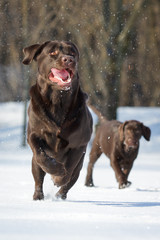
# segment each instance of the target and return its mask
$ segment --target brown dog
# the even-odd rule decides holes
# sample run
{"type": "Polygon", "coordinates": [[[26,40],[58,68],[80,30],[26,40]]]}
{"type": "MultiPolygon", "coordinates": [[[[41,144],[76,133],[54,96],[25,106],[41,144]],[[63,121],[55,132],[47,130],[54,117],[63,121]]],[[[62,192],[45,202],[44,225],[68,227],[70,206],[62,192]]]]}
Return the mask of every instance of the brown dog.
{"type": "Polygon", "coordinates": [[[100,112],[91,106],[91,108],[98,116],[100,120],[100,124],[97,128],[96,132],[96,136],[95,136],[90,154],[90,161],[89,161],[87,173],[85,185],[88,186],[94,186],[92,176],[93,172],[93,168],[95,163],[103,152],[110,160],[111,165],[115,173],[116,178],[119,184],[119,189],[124,188],[130,186],[131,182],[128,181],[128,176],[131,170],[133,163],[137,156],[139,147],[139,141],[142,135],[148,142],[150,139],[151,132],[149,128],[145,126],[140,122],[135,120],[127,121],[123,123],[115,120],[109,121],[102,116],[100,112]]]}
{"type": "Polygon", "coordinates": [[[77,180],[82,166],[87,144],[90,139],[92,128],[92,117],[86,105],[86,101],[87,95],[82,91],[80,86],[77,67],[79,58],[79,53],[77,48],[73,43],[69,42],[48,41],[42,44],[37,44],[24,48],[25,57],[23,61],[24,64],[30,64],[33,60],[37,61],[38,67],[38,77],[35,85],[31,86],[30,95],[31,99],[28,111],[29,118],[28,129],[28,142],[33,152],[32,167],[32,171],[35,182],[35,191],[33,197],[34,200],[39,200],[44,198],[43,189],[43,182],[45,173],[51,174],[53,180],[56,185],[61,187],[56,196],[65,199],[68,191],[74,184],[77,180]]]}

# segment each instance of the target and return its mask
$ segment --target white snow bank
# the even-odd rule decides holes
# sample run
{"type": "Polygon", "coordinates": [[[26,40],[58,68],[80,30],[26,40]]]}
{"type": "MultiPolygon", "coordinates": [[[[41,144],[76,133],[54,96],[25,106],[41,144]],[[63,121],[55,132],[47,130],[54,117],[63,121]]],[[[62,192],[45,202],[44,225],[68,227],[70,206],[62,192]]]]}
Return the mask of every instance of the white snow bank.
{"type": "Polygon", "coordinates": [[[90,240],[101,240],[105,239],[114,240],[138,240],[156,240],[160,238],[160,155],[159,147],[160,135],[160,108],[118,108],[118,118],[122,121],[132,119],[136,119],[151,127],[152,132],[151,143],[141,139],[141,145],[140,152],[129,177],[133,184],[127,189],[119,190],[112,170],[109,164],[109,160],[103,155],[96,164],[94,171],[94,176],[95,188],[88,188],[84,186],[89,149],[86,155],[84,165],[80,177],[74,187],[70,190],[66,201],[57,201],[54,196],[58,189],[54,187],[49,175],[46,176],[44,185],[45,201],[32,201],[32,196],[34,188],[34,184],[31,172],[31,164],[32,153],[28,147],[24,149],[21,146],[22,122],[23,105],[20,103],[8,103],[4,104],[0,104],[0,181],[1,185],[0,198],[0,239],[5,240],[39,240],[43,239],[50,240],[79,240],[83,239],[90,240]]]}

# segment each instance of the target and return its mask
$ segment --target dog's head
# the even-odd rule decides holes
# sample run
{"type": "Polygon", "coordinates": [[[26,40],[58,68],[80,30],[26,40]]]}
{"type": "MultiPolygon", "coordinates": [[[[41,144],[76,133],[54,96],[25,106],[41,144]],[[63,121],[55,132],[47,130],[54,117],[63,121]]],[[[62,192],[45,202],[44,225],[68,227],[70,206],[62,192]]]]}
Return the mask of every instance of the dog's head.
{"type": "Polygon", "coordinates": [[[135,120],[130,120],[132,121],[126,121],[122,124],[120,125],[119,129],[120,141],[123,143],[125,151],[128,152],[133,150],[138,149],[139,145],[139,141],[142,135],[148,142],[150,140],[151,132],[150,128],[144,125],[140,122],[135,120]]]}
{"type": "Polygon", "coordinates": [[[58,41],[49,41],[42,44],[38,44],[32,45],[23,49],[24,54],[25,56],[23,60],[23,64],[29,65],[32,61],[33,60],[37,61],[39,74],[49,83],[54,85],[58,87],[58,89],[63,89],[65,90],[71,87],[72,83],[72,81],[77,73],[77,68],[79,57],[79,52],[76,46],[72,42],[58,41]]]}

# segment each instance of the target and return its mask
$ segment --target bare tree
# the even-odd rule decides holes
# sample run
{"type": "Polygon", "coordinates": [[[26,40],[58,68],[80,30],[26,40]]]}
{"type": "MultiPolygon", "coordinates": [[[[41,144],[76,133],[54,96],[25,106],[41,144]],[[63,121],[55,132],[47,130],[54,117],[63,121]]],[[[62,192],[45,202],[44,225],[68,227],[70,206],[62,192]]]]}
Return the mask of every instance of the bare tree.
{"type": "MultiPolygon", "coordinates": [[[[0,86],[3,91],[0,97],[0,101],[15,100],[24,100],[27,91],[25,72],[21,63],[23,56],[22,47],[36,43],[41,43],[48,40],[60,39],[74,41],[78,46],[80,50],[80,63],[79,65],[81,81],[84,89],[88,94],[91,102],[99,108],[109,119],[116,118],[116,108],[121,105],[154,105],[158,106],[160,103],[159,90],[160,86],[159,82],[160,66],[159,68],[160,25],[160,5],[159,0],[150,1],[144,0],[135,0],[131,1],[123,0],[116,1],[106,0],[97,0],[87,1],[83,0],[69,1],[56,0],[52,1],[47,0],[43,1],[36,0],[32,1],[19,1],[21,0],[10,1],[2,0],[0,6],[0,11],[1,23],[0,30],[1,36],[0,43],[0,86]],[[26,18],[27,19],[28,31],[26,35],[24,34],[26,18]]],[[[30,73],[29,84],[33,84],[35,80],[32,73],[36,71],[36,63],[29,67],[30,73]]]]}

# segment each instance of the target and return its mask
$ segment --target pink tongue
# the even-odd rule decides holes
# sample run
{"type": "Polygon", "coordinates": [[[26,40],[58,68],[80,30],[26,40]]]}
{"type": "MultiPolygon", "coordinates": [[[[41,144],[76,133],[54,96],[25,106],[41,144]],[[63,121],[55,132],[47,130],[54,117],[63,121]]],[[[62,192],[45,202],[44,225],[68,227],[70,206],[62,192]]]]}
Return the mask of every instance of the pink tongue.
{"type": "Polygon", "coordinates": [[[51,70],[55,78],[56,76],[62,79],[63,80],[67,80],[69,78],[69,74],[68,71],[64,70],[66,69],[59,70],[55,68],[52,68],[51,70]]]}

